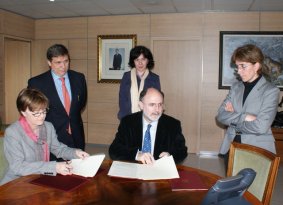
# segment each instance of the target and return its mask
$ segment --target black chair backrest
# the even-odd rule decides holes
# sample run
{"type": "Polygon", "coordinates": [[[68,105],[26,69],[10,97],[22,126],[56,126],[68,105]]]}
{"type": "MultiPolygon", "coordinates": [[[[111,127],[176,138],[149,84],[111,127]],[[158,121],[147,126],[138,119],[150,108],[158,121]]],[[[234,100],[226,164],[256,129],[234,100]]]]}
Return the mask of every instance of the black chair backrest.
{"type": "Polygon", "coordinates": [[[247,168],[240,170],[240,172],[235,176],[229,177],[222,179],[218,180],[215,185],[212,186],[208,192],[206,196],[202,202],[202,205],[223,205],[228,204],[226,205],[239,204],[250,204],[242,197],[244,193],[252,183],[256,175],[256,173],[253,169],[247,168]]]}

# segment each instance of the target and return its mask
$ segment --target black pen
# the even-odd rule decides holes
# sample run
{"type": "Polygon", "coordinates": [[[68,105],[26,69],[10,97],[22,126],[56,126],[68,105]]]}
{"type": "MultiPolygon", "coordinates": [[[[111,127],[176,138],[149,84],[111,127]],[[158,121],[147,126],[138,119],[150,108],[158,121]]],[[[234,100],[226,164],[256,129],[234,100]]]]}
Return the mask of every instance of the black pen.
{"type": "MultiPolygon", "coordinates": [[[[69,160],[65,160],[65,162],[67,165],[71,163],[71,161],[69,160]]],[[[68,169],[69,173],[71,169],[66,167],[68,169]]]]}

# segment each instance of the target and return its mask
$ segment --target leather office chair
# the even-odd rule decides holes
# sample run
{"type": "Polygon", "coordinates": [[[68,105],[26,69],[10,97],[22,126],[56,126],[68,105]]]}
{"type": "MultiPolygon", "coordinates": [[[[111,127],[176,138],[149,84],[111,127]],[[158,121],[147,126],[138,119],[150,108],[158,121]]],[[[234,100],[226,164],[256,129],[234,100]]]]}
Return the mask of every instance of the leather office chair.
{"type": "Polygon", "coordinates": [[[214,186],[209,190],[201,205],[240,205],[250,205],[250,204],[243,196],[244,193],[254,180],[256,175],[255,171],[249,168],[247,168],[242,170],[235,176],[229,177],[222,179],[218,180],[214,186]]]}
{"type": "Polygon", "coordinates": [[[277,175],[280,158],[273,153],[267,150],[261,148],[246,144],[242,144],[233,142],[231,145],[230,149],[228,167],[227,176],[233,176],[237,174],[241,169],[246,168],[250,168],[256,171],[257,175],[253,183],[249,188],[248,191],[261,201],[265,205],[269,205],[270,203],[277,175]]]}

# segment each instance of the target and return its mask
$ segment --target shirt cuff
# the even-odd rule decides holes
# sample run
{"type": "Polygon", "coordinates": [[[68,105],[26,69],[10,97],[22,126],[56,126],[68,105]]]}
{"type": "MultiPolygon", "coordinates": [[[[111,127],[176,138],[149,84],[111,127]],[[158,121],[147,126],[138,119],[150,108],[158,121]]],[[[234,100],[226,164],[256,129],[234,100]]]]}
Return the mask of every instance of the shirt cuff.
{"type": "Polygon", "coordinates": [[[135,160],[138,161],[137,159],[138,155],[140,152],[138,149],[135,157],[135,160]]]}

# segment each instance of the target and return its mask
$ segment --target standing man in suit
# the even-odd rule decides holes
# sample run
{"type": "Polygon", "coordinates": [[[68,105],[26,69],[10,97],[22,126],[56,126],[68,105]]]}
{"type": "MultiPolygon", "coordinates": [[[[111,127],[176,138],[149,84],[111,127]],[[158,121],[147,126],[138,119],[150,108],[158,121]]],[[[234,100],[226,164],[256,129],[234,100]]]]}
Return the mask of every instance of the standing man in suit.
{"type": "MultiPolygon", "coordinates": [[[[46,120],[52,123],[56,130],[58,136],[58,140],[70,147],[85,150],[85,138],[82,118],[81,114],[86,105],[87,97],[87,89],[85,77],[83,74],[69,69],[70,59],[69,53],[66,47],[60,44],[56,44],[47,49],[47,60],[50,70],[44,73],[29,79],[28,83],[28,87],[38,89],[46,95],[49,100],[49,110],[46,116],[46,120]]],[[[51,159],[57,159],[51,155],[51,159]]]]}
{"type": "Polygon", "coordinates": [[[121,69],[122,57],[120,53],[119,54],[119,50],[117,47],[115,50],[115,53],[113,57],[113,70],[119,70],[121,69]]]}
{"type": "Polygon", "coordinates": [[[274,138],[271,129],[271,125],[276,115],[279,98],[279,89],[275,86],[266,80],[262,73],[262,69],[264,58],[262,51],[256,46],[251,44],[247,44],[236,49],[233,54],[231,59],[233,64],[236,66],[236,70],[242,81],[237,82],[231,86],[231,88],[226,98],[223,102],[218,111],[217,120],[224,125],[228,126],[225,137],[220,149],[220,154],[224,155],[225,166],[227,170],[230,144],[234,141],[240,143],[250,144],[270,151],[276,153],[274,138]]]}
{"type": "Polygon", "coordinates": [[[167,115],[163,114],[163,102],[164,96],[162,92],[154,88],[149,88],[142,91],[140,95],[140,100],[139,105],[142,111],[124,117],[121,121],[116,136],[109,149],[110,157],[114,160],[120,160],[139,161],[143,163],[150,164],[156,159],[171,155],[173,156],[176,163],[180,162],[186,158],[187,154],[187,148],[185,144],[185,139],[182,133],[181,125],[180,121],[173,118],[167,115]]]}

